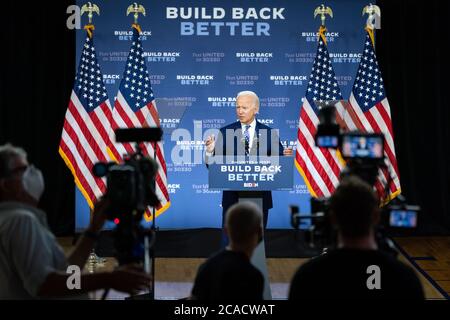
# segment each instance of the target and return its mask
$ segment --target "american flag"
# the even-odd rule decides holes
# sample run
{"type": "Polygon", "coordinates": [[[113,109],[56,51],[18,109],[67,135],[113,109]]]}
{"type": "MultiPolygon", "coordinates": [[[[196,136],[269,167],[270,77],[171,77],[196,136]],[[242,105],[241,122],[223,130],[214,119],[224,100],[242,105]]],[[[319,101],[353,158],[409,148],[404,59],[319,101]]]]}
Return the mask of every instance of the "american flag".
{"type": "Polygon", "coordinates": [[[327,48],[325,35],[326,29],[321,27],[318,47],[312,70],[300,113],[297,137],[296,158],[295,160],[296,166],[303,178],[312,196],[317,197],[328,197],[332,194],[339,182],[339,178],[343,165],[343,160],[339,158],[336,150],[316,147],[314,139],[319,121],[318,115],[319,109],[315,102],[323,102],[331,100],[342,100],[341,92],[336,79],[327,48]]]}
{"type": "Polygon", "coordinates": [[[401,191],[400,186],[399,174],[395,152],[393,131],[390,113],[390,107],[386,96],[381,73],[377,61],[370,30],[368,30],[366,35],[364,51],[359,66],[349,101],[348,112],[345,116],[345,120],[350,130],[357,130],[365,132],[370,132],[383,133],[385,138],[385,145],[384,143],[386,169],[380,169],[378,178],[375,184],[376,189],[381,199],[386,202],[398,195],[401,191]],[[389,193],[385,195],[385,187],[389,181],[389,193]]]}
{"type": "Polygon", "coordinates": [[[108,150],[111,132],[110,121],[112,115],[111,106],[108,98],[101,71],[99,66],[92,36],[93,27],[88,33],[83,49],[74,85],[66,114],[59,147],[59,153],[73,174],[77,186],[87,200],[88,204],[92,208],[96,201],[106,190],[106,184],[104,179],[95,177],[92,173],[92,166],[99,161],[110,161],[108,150]]]}
{"type": "MultiPolygon", "coordinates": [[[[120,84],[114,107],[112,124],[113,128],[156,127],[160,127],[160,122],[151,85],[150,79],[143,54],[143,49],[139,34],[140,30],[139,26],[133,24],[133,35],[131,48],[127,60],[124,74],[120,84]]],[[[152,158],[156,155],[155,160],[159,167],[156,177],[155,191],[160,201],[160,206],[156,208],[156,215],[158,215],[166,210],[170,205],[167,180],[167,171],[162,142],[154,143],[142,143],[144,155],[152,158]],[[156,152],[153,151],[156,144],[156,152]]],[[[134,152],[134,148],[130,143],[116,144],[115,145],[121,155],[134,152]]],[[[145,217],[147,221],[151,219],[151,209],[147,209],[145,217]]]]}

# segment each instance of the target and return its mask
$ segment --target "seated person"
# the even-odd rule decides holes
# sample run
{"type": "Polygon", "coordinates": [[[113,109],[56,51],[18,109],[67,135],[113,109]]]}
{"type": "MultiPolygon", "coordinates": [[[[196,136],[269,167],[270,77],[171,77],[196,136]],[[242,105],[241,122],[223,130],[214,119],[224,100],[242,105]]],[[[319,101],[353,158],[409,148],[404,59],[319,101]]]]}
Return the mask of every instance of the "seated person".
{"type": "Polygon", "coordinates": [[[229,245],[223,250],[212,256],[203,264],[199,268],[192,291],[191,298],[196,300],[209,301],[259,301],[263,299],[264,279],[260,271],[251,264],[250,260],[254,250],[258,244],[262,239],[262,214],[260,209],[254,204],[250,202],[243,202],[232,205],[226,213],[225,224],[225,230],[230,240],[229,245]]]}
{"type": "Polygon", "coordinates": [[[424,295],[421,284],[414,271],[390,255],[379,250],[375,238],[375,227],[379,220],[380,213],[378,199],[371,187],[356,176],[349,176],[342,181],[332,196],[330,202],[331,220],[338,230],[337,248],[328,253],[312,259],[300,267],[294,276],[290,287],[289,300],[295,300],[313,298],[349,298],[372,299],[386,298],[409,299],[423,299],[424,295]]]}
{"type": "Polygon", "coordinates": [[[70,290],[67,284],[70,274],[66,272],[68,265],[76,265],[82,270],[93,247],[106,218],[105,212],[108,208],[108,200],[101,200],[96,206],[90,226],[78,242],[72,253],[66,256],[48,227],[45,213],[36,207],[44,190],[44,182],[42,173],[27,161],[27,156],[24,150],[8,144],[0,147],[0,299],[30,299],[79,295],[92,291],[104,288],[110,288],[120,291],[131,293],[148,288],[150,281],[149,276],[135,269],[124,267],[114,271],[90,274],[81,274],[80,281],[81,288],[70,290]]]}

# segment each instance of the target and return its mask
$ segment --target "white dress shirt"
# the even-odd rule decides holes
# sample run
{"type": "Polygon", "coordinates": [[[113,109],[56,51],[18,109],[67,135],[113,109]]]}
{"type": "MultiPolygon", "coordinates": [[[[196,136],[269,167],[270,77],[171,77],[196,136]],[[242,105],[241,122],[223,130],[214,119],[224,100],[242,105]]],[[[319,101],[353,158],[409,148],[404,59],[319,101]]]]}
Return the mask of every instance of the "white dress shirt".
{"type": "MultiPolygon", "coordinates": [[[[255,136],[256,128],[256,118],[249,124],[250,126],[249,130],[248,128],[249,134],[249,151],[250,153],[253,144],[253,140],[255,136]]],[[[242,136],[244,136],[245,127],[246,125],[242,123],[241,122],[242,136]]],[[[213,152],[210,152],[206,151],[205,156],[207,157],[211,157],[213,154],[213,152]]]]}
{"type": "MultiPolygon", "coordinates": [[[[256,118],[249,124],[250,126],[248,130],[249,132],[249,152],[250,152],[253,145],[253,140],[255,135],[256,127],[256,118]]],[[[242,132],[242,136],[244,136],[245,129],[247,125],[242,123],[241,124],[242,132]]]]}

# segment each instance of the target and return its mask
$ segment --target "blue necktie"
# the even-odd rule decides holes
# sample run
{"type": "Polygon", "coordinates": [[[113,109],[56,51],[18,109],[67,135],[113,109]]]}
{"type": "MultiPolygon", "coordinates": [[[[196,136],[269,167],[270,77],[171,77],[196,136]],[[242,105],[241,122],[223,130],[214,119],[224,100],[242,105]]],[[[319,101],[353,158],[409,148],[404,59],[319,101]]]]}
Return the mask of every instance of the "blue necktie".
{"type": "Polygon", "coordinates": [[[252,126],[248,125],[245,125],[244,135],[245,143],[245,155],[248,156],[249,154],[250,137],[249,128],[252,126]]]}

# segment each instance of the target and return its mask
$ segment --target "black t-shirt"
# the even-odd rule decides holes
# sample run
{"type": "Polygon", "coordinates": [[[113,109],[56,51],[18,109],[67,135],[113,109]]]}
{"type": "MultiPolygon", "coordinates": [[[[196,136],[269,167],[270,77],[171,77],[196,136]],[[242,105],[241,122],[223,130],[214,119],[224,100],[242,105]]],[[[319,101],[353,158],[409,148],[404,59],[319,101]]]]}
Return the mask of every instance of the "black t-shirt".
{"type": "Polygon", "coordinates": [[[299,268],[292,281],[288,300],[293,300],[313,298],[324,299],[348,298],[367,299],[424,299],[423,289],[419,280],[413,270],[391,256],[379,251],[373,250],[339,249],[312,259],[299,268]],[[379,267],[379,272],[373,268],[367,269],[374,265],[379,267]],[[381,289],[376,289],[378,283],[381,289]],[[375,277],[379,273],[379,278],[375,277]]]}
{"type": "Polygon", "coordinates": [[[224,250],[212,256],[203,264],[199,268],[192,291],[192,294],[196,299],[204,301],[243,301],[258,301],[263,299],[264,278],[260,271],[251,264],[248,258],[244,253],[224,250]]]}

